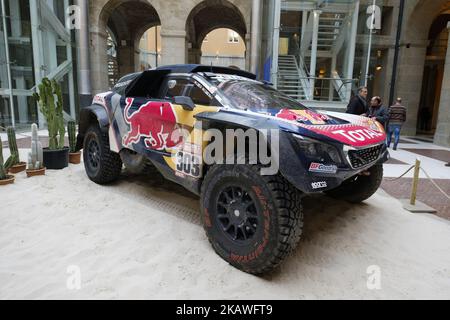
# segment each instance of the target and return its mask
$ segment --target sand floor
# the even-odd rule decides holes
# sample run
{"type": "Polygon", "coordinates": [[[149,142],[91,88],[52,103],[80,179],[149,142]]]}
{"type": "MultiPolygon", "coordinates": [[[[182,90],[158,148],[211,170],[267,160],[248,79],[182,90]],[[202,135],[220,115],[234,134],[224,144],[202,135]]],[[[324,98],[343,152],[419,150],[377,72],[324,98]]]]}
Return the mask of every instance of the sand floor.
{"type": "Polygon", "coordinates": [[[260,278],[238,271],[219,258],[210,247],[200,223],[198,199],[183,189],[158,177],[125,175],[119,182],[109,186],[99,186],[89,181],[85,174],[83,165],[71,166],[63,171],[48,171],[46,176],[27,179],[24,173],[17,175],[15,185],[0,188],[0,299],[261,299],[311,299],[346,298],[381,299],[450,298],[450,222],[431,215],[413,215],[403,210],[399,202],[381,191],[365,203],[356,206],[319,196],[305,198],[305,232],[298,248],[273,274],[260,278]],[[367,268],[372,265],[380,266],[380,290],[369,290],[367,268]],[[67,284],[74,266],[80,271],[81,289],[69,289],[67,284]]]}

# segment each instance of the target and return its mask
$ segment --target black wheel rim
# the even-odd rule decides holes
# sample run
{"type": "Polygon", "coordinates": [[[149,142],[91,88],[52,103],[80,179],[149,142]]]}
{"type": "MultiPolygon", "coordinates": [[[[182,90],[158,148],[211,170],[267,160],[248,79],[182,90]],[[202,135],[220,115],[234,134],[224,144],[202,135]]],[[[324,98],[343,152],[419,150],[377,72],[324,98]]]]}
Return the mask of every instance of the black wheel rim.
{"type": "Polygon", "coordinates": [[[90,168],[95,171],[99,169],[100,163],[100,148],[98,142],[93,138],[89,141],[87,151],[87,157],[88,157],[87,161],[90,168]]]}
{"type": "Polygon", "coordinates": [[[229,237],[232,241],[242,242],[246,242],[254,238],[260,224],[256,203],[248,191],[241,187],[237,186],[228,186],[222,190],[219,194],[216,207],[219,226],[228,238],[229,237]]]}

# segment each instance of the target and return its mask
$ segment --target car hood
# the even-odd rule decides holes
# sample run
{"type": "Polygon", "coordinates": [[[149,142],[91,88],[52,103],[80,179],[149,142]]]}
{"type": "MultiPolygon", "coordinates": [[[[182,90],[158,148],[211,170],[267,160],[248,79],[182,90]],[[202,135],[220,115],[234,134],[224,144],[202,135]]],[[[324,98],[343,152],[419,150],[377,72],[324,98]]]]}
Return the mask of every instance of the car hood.
{"type": "Polygon", "coordinates": [[[385,141],[386,135],[383,126],[376,121],[365,117],[352,115],[344,113],[330,112],[325,111],[321,112],[317,112],[309,109],[302,110],[277,109],[279,110],[267,110],[266,115],[274,118],[281,123],[290,125],[290,131],[303,135],[315,137],[320,136],[324,136],[340,143],[355,147],[363,147],[381,143],[385,141]]]}

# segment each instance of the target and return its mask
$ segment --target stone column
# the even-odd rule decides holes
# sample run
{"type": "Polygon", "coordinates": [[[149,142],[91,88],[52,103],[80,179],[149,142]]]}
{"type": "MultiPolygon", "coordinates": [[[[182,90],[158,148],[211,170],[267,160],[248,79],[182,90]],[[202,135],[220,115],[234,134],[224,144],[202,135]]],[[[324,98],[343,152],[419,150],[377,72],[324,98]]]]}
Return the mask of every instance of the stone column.
{"type": "MultiPolygon", "coordinates": [[[[450,36],[449,38],[447,48],[447,52],[445,64],[444,74],[441,92],[439,111],[437,128],[435,133],[434,142],[439,145],[450,147],[450,36]]],[[[447,26],[450,32],[450,21],[447,26]]]]}
{"type": "Polygon", "coordinates": [[[260,73],[259,67],[260,61],[259,56],[260,58],[261,42],[261,27],[262,9],[262,5],[261,0],[253,0],[252,4],[251,25],[251,35],[250,62],[251,72],[257,74],[255,73],[260,73]]]}
{"type": "Polygon", "coordinates": [[[188,58],[187,63],[199,64],[201,63],[201,59],[202,53],[201,49],[197,48],[192,48],[188,49],[188,58]]]}
{"type": "Polygon", "coordinates": [[[419,109],[423,79],[424,68],[426,55],[426,51],[428,44],[428,40],[423,40],[411,44],[410,48],[404,47],[400,48],[400,55],[398,69],[398,75],[396,85],[395,97],[401,97],[405,106],[407,107],[407,120],[402,129],[402,134],[411,136],[416,135],[417,120],[417,116],[419,109]]]}
{"type": "Polygon", "coordinates": [[[161,29],[162,55],[162,65],[181,64],[186,63],[187,59],[186,36],[186,30],[168,30],[163,27],[161,29]]]}
{"type": "Polygon", "coordinates": [[[251,59],[250,55],[251,49],[251,36],[248,32],[245,36],[246,51],[245,52],[245,67],[246,71],[250,71],[251,67],[251,59]]]}
{"type": "Polygon", "coordinates": [[[119,78],[124,76],[128,74],[136,72],[139,67],[135,65],[135,50],[134,45],[131,40],[120,40],[118,45],[117,52],[117,57],[119,64],[119,78]]]}
{"type": "Polygon", "coordinates": [[[89,31],[89,14],[88,9],[89,5],[87,0],[77,0],[76,3],[80,8],[81,15],[80,20],[81,20],[80,29],[76,31],[77,58],[78,68],[78,87],[80,103],[81,107],[89,106],[92,101],[91,72],[90,64],[89,31]]]}
{"type": "Polygon", "coordinates": [[[94,95],[101,92],[105,92],[109,88],[108,78],[107,57],[106,53],[107,47],[107,34],[103,32],[99,32],[98,30],[91,30],[90,35],[91,43],[90,47],[91,69],[90,77],[91,75],[92,94],[94,95]]]}

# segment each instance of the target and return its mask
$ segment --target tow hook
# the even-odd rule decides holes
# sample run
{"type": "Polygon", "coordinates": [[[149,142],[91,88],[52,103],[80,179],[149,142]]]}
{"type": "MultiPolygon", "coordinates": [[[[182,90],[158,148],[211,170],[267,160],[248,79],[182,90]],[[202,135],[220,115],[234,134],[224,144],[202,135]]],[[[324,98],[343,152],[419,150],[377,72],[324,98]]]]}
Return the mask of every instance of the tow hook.
{"type": "Polygon", "coordinates": [[[364,171],[358,174],[358,175],[363,176],[370,176],[371,174],[369,170],[365,170],[367,171],[364,171]]]}

